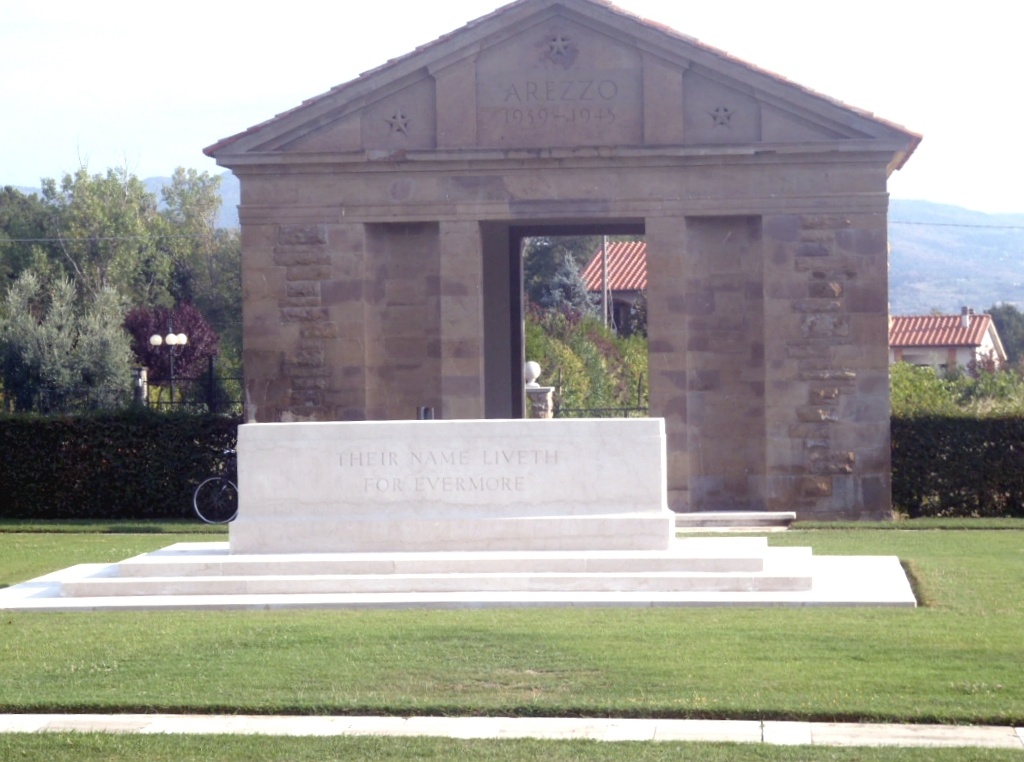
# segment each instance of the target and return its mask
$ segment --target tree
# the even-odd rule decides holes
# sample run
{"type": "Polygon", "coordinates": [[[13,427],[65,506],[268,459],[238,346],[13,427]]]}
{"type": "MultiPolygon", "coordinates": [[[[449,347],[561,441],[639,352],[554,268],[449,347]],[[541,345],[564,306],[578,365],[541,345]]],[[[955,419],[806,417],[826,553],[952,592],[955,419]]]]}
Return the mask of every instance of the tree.
{"type": "Polygon", "coordinates": [[[179,167],[175,171],[170,182],[161,192],[165,206],[161,216],[166,228],[165,245],[171,256],[172,266],[171,290],[178,303],[195,302],[197,293],[217,277],[211,270],[212,254],[215,248],[216,218],[221,203],[218,193],[220,178],[179,167]]]}
{"type": "Polygon", "coordinates": [[[156,200],[139,179],[122,169],[109,169],[105,175],[90,175],[84,166],[72,174],[66,174],[59,185],[52,179],[43,180],[43,197],[50,210],[52,235],[56,238],[60,259],[67,272],[85,289],[96,295],[105,288],[114,288],[133,304],[171,304],[171,298],[168,290],[171,260],[169,252],[158,246],[154,226],[158,218],[156,200]]]}
{"type": "Polygon", "coordinates": [[[50,217],[48,207],[37,194],[25,194],[8,186],[0,189],[0,279],[4,287],[15,280],[22,271],[46,260],[49,245],[46,241],[50,217]]]}
{"type": "Polygon", "coordinates": [[[577,272],[581,272],[600,244],[600,236],[544,236],[527,239],[523,257],[523,275],[524,293],[529,300],[535,304],[542,304],[549,298],[550,284],[560,270],[571,266],[566,263],[571,260],[575,264],[577,272]]]}
{"type": "Polygon", "coordinates": [[[642,290],[638,295],[630,310],[623,333],[624,335],[629,336],[637,335],[646,338],[647,332],[648,304],[646,290],[642,290]]]}
{"type": "Polygon", "coordinates": [[[1007,362],[1011,365],[1017,365],[1022,358],[1024,351],[1024,314],[1011,304],[1003,303],[991,306],[987,312],[991,316],[1007,354],[1007,362]]]}
{"type": "Polygon", "coordinates": [[[233,354],[241,356],[241,327],[240,239],[237,231],[216,229],[216,223],[221,203],[219,192],[221,177],[179,168],[175,170],[171,183],[161,190],[166,208],[160,213],[169,233],[166,239],[172,262],[170,289],[177,303],[193,303],[218,331],[223,341],[229,344],[233,354]]]}
{"type": "Polygon", "coordinates": [[[919,367],[903,362],[897,362],[890,367],[891,403],[892,414],[898,416],[933,415],[951,415],[957,410],[956,399],[952,384],[939,377],[933,369],[926,367],[919,367]]]}
{"type": "Polygon", "coordinates": [[[621,337],[604,325],[598,316],[571,316],[560,312],[540,309],[535,306],[526,312],[525,321],[526,358],[540,363],[544,385],[558,386],[558,407],[563,408],[620,408],[638,406],[647,406],[647,340],[641,336],[621,337]]]}
{"type": "Polygon", "coordinates": [[[590,315],[596,310],[595,296],[588,291],[586,282],[583,278],[579,267],[574,258],[567,256],[562,261],[547,285],[546,292],[539,302],[541,306],[551,310],[572,312],[581,315],[590,315]]]}
{"type": "Polygon", "coordinates": [[[59,278],[46,283],[31,270],[25,270],[7,290],[0,316],[0,368],[2,372],[5,407],[18,411],[48,412],[52,408],[66,410],[69,399],[86,399],[89,407],[104,407],[126,398],[131,386],[129,338],[121,327],[121,300],[111,288],[105,288],[94,294],[81,294],[69,278],[59,278]]]}
{"type": "Polygon", "coordinates": [[[170,380],[171,349],[165,345],[153,346],[150,342],[150,336],[157,335],[164,336],[172,332],[176,334],[185,333],[188,342],[182,348],[173,350],[175,375],[184,378],[195,378],[203,373],[210,358],[216,356],[219,350],[219,337],[200,311],[191,304],[183,304],[174,308],[158,307],[152,308],[142,307],[131,310],[125,318],[124,325],[131,338],[131,350],[140,363],[147,368],[149,382],[159,386],[170,380]]]}

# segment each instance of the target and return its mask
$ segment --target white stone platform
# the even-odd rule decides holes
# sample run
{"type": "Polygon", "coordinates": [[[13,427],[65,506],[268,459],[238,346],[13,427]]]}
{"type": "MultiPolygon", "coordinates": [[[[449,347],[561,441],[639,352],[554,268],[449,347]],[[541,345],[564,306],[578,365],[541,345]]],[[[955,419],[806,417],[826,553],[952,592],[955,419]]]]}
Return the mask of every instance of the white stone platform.
{"type": "Polygon", "coordinates": [[[0,591],[0,610],[33,610],[42,611],[307,608],[450,608],[558,606],[916,606],[913,593],[897,557],[814,556],[809,548],[770,548],[765,537],[702,538],[675,539],[666,550],[634,551],[534,551],[270,554],[236,554],[223,542],[182,543],[114,564],[80,564],[0,591]]]}

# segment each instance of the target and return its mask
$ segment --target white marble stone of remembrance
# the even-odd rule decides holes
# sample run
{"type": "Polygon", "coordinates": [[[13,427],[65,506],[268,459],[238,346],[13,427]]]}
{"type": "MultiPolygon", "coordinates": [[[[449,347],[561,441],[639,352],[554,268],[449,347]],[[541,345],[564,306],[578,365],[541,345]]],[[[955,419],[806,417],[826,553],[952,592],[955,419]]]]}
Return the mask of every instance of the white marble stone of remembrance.
{"type": "Polygon", "coordinates": [[[232,554],[412,551],[599,550],[667,549],[674,535],[674,515],[667,507],[664,421],[645,419],[399,421],[247,424],[239,427],[238,452],[240,513],[229,529],[232,554]]]}

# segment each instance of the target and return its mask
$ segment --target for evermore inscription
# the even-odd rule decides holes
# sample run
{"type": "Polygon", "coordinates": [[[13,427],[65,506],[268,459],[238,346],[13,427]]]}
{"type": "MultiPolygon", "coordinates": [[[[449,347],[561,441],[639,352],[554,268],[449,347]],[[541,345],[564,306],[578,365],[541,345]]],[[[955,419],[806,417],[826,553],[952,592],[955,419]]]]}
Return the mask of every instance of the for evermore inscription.
{"type": "Polygon", "coordinates": [[[549,449],[496,449],[466,450],[438,449],[401,452],[393,450],[358,450],[341,452],[339,459],[341,468],[358,475],[358,487],[364,493],[426,493],[521,492],[527,489],[530,470],[534,468],[558,466],[560,451],[549,449]]]}

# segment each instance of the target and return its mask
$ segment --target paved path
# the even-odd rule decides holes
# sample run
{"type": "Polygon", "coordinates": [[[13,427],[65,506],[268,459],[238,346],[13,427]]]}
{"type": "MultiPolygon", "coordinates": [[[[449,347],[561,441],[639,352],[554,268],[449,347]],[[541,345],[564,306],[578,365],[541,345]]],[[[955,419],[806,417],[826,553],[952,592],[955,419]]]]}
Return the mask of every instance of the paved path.
{"type": "Polygon", "coordinates": [[[315,736],[357,735],[434,736],[468,739],[536,738],[553,739],[589,739],[607,741],[664,741],[764,743],[778,745],[947,747],[980,747],[1024,750],[1024,728],[968,726],[856,724],[767,721],[663,720],[596,718],[409,717],[161,715],[102,715],[0,714],[0,733],[75,732],[120,732],[150,734],[205,734],[315,736]]]}

